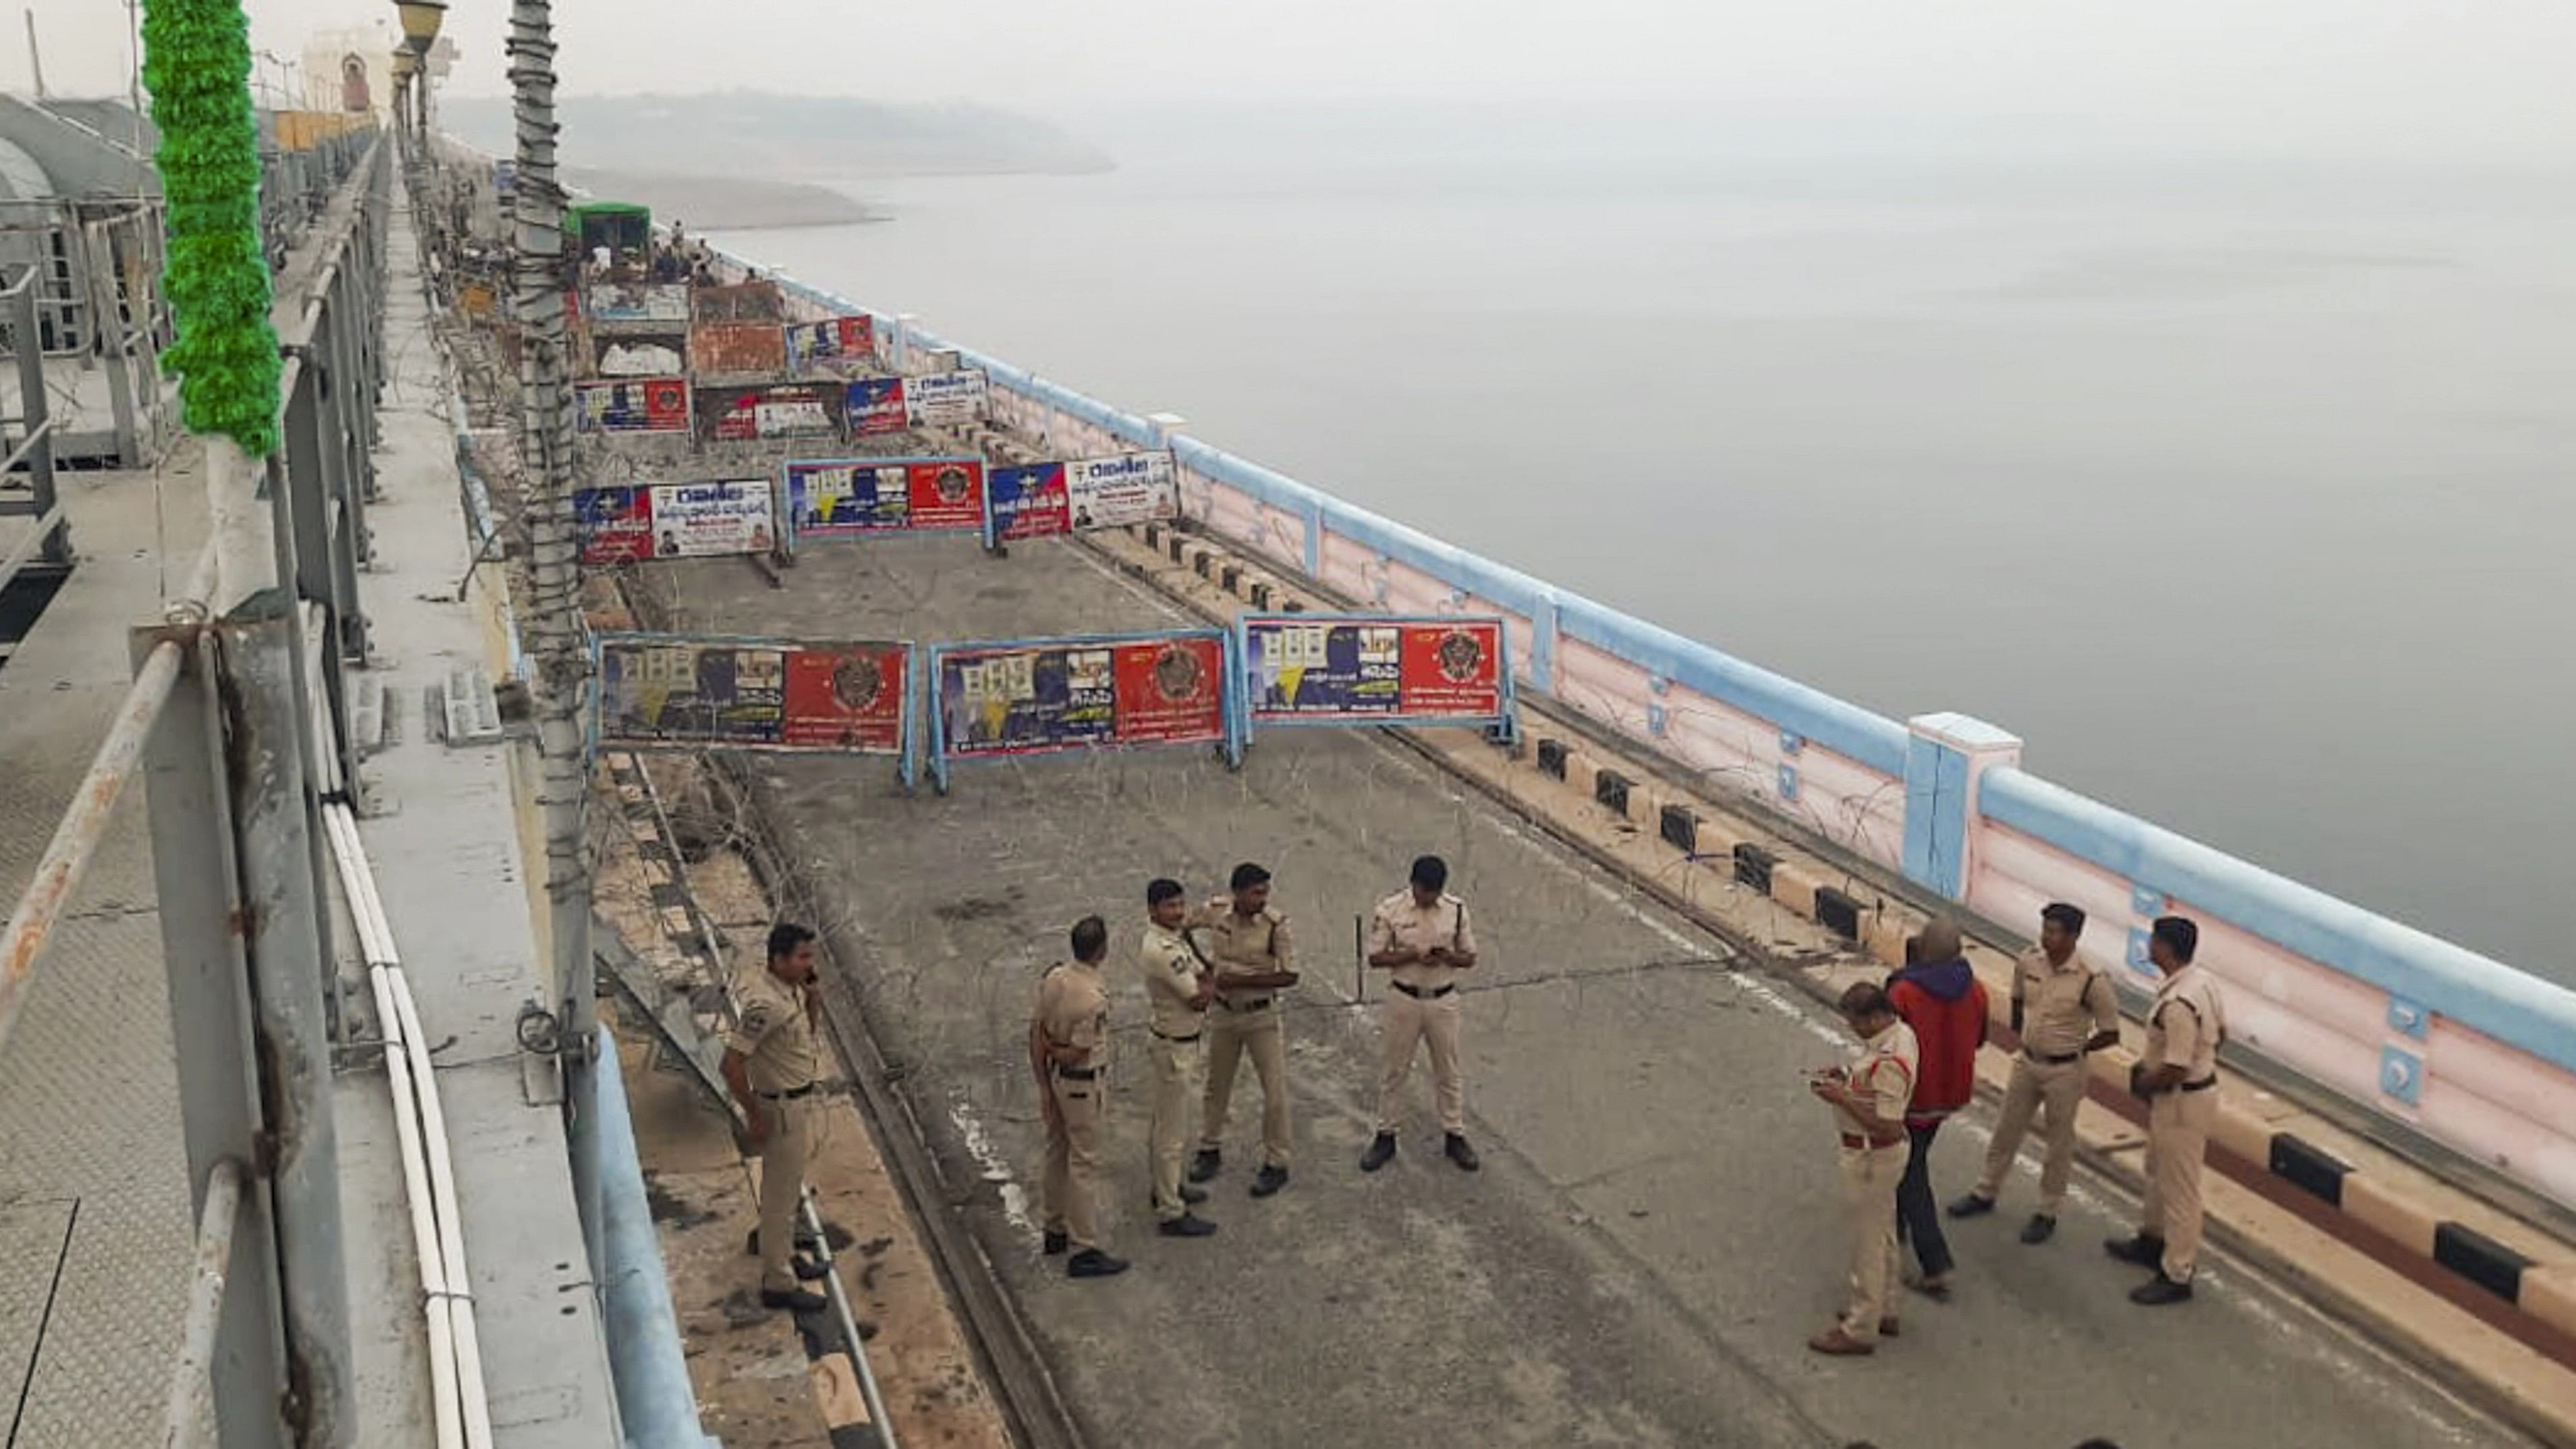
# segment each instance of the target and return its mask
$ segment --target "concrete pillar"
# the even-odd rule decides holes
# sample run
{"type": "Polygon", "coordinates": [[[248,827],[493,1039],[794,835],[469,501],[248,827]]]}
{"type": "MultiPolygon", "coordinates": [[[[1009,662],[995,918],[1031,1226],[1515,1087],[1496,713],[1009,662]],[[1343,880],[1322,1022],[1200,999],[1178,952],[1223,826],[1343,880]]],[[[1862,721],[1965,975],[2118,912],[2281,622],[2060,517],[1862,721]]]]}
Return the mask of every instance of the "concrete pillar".
{"type": "Polygon", "coordinates": [[[1910,740],[1905,770],[1904,869],[1907,878],[1953,901],[1964,901],[1971,881],[1978,822],[1978,792],[1984,772],[1999,765],[2018,766],[2024,742],[2000,728],[1965,715],[1944,712],[1915,717],[1909,721],[1910,740]]]}
{"type": "Polygon", "coordinates": [[[1174,436],[1188,423],[1186,418],[1176,413],[1166,411],[1146,414],[1146,420],[1153,428],[1152,447],[1159,449],[1170,449],[1174,436]]]}

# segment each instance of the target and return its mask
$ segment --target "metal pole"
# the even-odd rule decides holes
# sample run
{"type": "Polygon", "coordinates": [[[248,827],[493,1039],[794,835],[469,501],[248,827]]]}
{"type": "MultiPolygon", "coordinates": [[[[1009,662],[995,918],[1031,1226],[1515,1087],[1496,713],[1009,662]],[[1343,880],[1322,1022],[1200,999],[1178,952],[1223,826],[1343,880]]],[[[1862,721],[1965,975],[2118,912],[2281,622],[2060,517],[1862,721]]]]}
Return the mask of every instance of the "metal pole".
{"type": "Polygon", "coordinates": [[[303,1449],[345,1449],[354,1439],[353,1381],[338,1162],[330,1098],[332,1072],[325,996],[333,980],[324,939],[318,935],[320,882],[313,871],[313,823],[297,738],[305,701],[296,693],[294,607],[285,593],[270,591],[217,624],[227,719],[228,785],[239,848],[243,911],[261,1062],[264,1112],[274,1153],[272,1175],[287,1335],[291,1411],[303,1449]]]}
{"type": "Polygon", "coordinates": [[[32,74],[34,94],[39,101],[46,99],[48,94],[43,73],[35,18],[31,7],[23,12],[29,48],[28,52],[32,74]]]}
{"type": "MultiPolygon", "coordinates": [[[[336,715],[331,721],[333,737],[328,743],[334,768],[325,769],[324,741],[318,736],[317,701],[337,702],[339,655],[335,644],[323,666],[332,671],[332,689],[319,692],[312,676],[315,664],[302,593],[298,587],[297,520],[294,491],[282,457],[274,454],[265,461],[276,569],[281,593],[289,604],[286,616],[294,743],[298,757],[298,778],[307,788],[300,796],[309,861],[309,878],[316,883],[330,879],[331,867],[321,832],[315,827],[315,803],[323,789],[340,774],[336,715]]],[[[335,960],[325,948],[316,955],[327,1037],[340,1040],[340,1001],[335,960]]],[[[312,894],[316,941],[327,947],[334,932],[329,894],[317,885],[312,894]]],[[[343,789],[353,782],[337,779],[343,789]]]]}
{"type": "MultiPolygon", "coordinates": [[[[40,523],[53,508],[56,497],[53,446],[49,429],[44,427],[50,413],[36,298],[43,276],[39,264],[30,263],[16,292],[10,322],[19,373],[21,426],[30,442],[24,459],[32,489],[33,512],[40,523]]],[[[44,547],[44,556],[54,563],[70,561],[68,524],[58,528],[44,547]]]]}
{"type": "MultiPolygon", "coordinates": [[[[183,674],[144,756],[155,887],[172,1020],[185,1025],[173,1034],[183,1137],[192,1188],[208,1194],[227,1163],[258,1163],[265,1138],[256,1029],[244,943],[238,864],[225,779],[223,715],[212,636],[193,624],[136,632],[133,652],[149,661],[179,660],[183,674]]],[[[286,1418],[288,1385],[273,1203],[264,1175],[250,1183],[238,1206],[229,1257],[230,1286],[221,1299],[204,1372],[224,1449],[281,1449],[292,1441],[286,1418]]]]}
{"type": "Polygon", "coordinates": [[[166,1413],[165,1449],[191,1449],[202,1441],[198,1429],[214,1416],[214,1386],[210,1365],[225,1292],[244,1177],[239,1163],[228,1158],[218,1163],[208,1182],[198,1220],[194,1271],[183,1329],[182,1351],[174,1370],[166,1413]]]}
{"type": "Polygon", "coordinates": [[[106,372],[119,466],[135,470],[146,462],[137,437],[137,399],[127,343],[132,330],[119,303],[112,245],[107,238],[105,221],[83,221],[79,227],[83,272],[93,317],[92,342],[106,372]]]}
{"type": "Polygon", "coordinates": [[[586,705],[590,679],[581,608],[562,272],[562,196],[556,175],[555,52],[548,0],[514,0],[507,51],[513,88],[517,165],[513,270],[514,308],[521,331],[521,450],[533,596],[529,636],[536,674],[554,985],[564,1008],[568,1110],[574,1114],[572,1168],[595,1281],[603,1267],[598,1137],[578,1120],[594,1101],[595,967],[590,944],[592,890],[587,817],[590,760],[586,705]]]}

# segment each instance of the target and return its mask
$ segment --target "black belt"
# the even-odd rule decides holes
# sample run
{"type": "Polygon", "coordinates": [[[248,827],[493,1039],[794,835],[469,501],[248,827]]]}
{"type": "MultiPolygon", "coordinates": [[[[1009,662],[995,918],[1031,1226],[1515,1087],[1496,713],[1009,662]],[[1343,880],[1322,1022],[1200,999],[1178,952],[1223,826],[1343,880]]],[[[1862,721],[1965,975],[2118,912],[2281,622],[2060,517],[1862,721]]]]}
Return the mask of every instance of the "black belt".
{"type": "Polygon", "coordinates": [[[1259,1000],[1241,1003],[1232,1002],[1220,994],[1214,999],[1217,1005],[1226,1010],[1236,1012],[1250,1012],[1268,1008],[1272,1003],[1272,998],[1263,998],[1259,1000]]]}
{"type": "Polygon", "coordinates": [[[2059,1055],[2046,1054],[2029,1050],[2026,1054],[2034,1061],[2049,1065],[2063,1065],[2083,1061],[2085,1054],[2081,1051],[2071,1054],[2059,1055]]]}
{"type": "Polygon", "coordinates": [[[1068,1066],[1059,1064],[1054,1067],[1054,1074],[1065,1079],[1079,1081],[1090,1081],[1096,1079],[1099,1074],[1099,1068],[1084,1066],[1068,1066]]]}
{"type": "Polygon", "coordinates": [[[1165,1033],[1158,1029],[1149,1026],[1149,1031],[1155,1038],[1174,1043],[1188,1043],[1200,1040],[1201,1034],[1196,1032],[1186,1035],[1176,1035],[1165,1033]]]}
{"type": "Polygon", "coordinates": [[[755,1094],[766,1100],[792,1100],[801,1099],[819,1090],[819,1083],[809,1083],[801,1087],[777,1092],[762,1091],[755,1094]]]}
{"type": "Polygon", "coordinates": [[[2196,1082],[2187,1082],[2180,1084],[2177,1090],[2184,1092],[2198,1092],[2212,1089],[2218,1085],[2218,1079],[2213,1076],[2196,1082]]]}
{"type": "Polygon", "coordinates": [[[1407,995],[1419,999],[1436,999],[1449,995],[1457,989],[1454,984],[1427,989],[1401,982],[1390,982],[1394,989],[1407,995]]]}

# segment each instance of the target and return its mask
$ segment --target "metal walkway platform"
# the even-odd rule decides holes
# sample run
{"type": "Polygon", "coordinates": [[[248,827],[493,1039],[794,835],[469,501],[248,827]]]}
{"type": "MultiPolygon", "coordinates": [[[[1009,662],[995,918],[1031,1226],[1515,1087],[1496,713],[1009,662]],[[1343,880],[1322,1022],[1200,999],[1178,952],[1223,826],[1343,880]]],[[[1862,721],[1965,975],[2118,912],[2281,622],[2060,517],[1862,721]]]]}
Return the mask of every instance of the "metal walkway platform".
{"type": "MultiPolygon", "coordinates": [[[[99,855],[33,987],[9,1053],[0,1054],[0,1443],[14,1449],[141,1444],[159,1434],[168,1369],[176,1350],[193,1233],[178,1118],[167,994],[143,801],[138,791],[121,804],[99,855]]],[[[131,682],[126,631],[182,587],[205,531],[195,449],[185,446],[159,472],[65,473],[60,488],[81,559],[30,634],[0,668],[0,899],[14,900],[26,884],[131,682]]]]}

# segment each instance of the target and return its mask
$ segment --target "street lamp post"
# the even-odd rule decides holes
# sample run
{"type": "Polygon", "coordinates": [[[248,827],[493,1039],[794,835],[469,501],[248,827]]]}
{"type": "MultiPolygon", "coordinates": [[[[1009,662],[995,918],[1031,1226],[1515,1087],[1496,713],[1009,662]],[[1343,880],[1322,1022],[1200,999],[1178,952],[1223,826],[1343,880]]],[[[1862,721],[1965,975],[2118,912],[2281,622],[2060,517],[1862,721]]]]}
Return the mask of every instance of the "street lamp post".
{"type": "Polygon", "coordinates": [[[425,141],[429,126],[428,54],[439,33],[448,6],[445,0],[394,0],[404,38],[403,49],[395,55],[397,78],[408,76],[411,93],[411,126],[425,141]]]}

